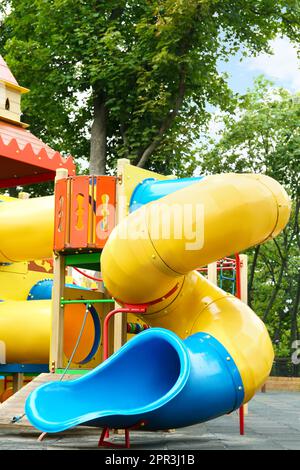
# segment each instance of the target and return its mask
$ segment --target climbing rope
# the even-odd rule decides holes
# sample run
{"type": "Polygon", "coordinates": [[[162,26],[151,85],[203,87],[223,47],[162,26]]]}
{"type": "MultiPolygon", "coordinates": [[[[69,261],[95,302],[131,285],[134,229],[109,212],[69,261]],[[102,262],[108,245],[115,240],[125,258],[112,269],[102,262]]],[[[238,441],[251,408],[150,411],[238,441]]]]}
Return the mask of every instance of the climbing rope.
{"type": "Polygon", "coordinates": [[[68,370],[71,364],[79,344],[81,340],[84,329],[89,311],[89,309],[91,306],[92,305],[88,304],[87,303],[85,313],[81,327],[77,340],[71,355],[63,373],[60,379],[60,381],[62,381],[68,370]]]}

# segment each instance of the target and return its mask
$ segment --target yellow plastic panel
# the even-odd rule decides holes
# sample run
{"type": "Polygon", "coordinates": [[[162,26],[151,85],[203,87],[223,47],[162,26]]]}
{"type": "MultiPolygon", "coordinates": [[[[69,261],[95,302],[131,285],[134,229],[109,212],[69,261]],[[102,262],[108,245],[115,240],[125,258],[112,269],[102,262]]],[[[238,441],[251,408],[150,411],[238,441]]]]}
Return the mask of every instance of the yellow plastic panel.
{"type": "Polygon", "coordinates": [[[50,322],[50,318],[51,300],[40,300],[38,301],[10,301],[0,302],[0,321],[1,341],[4,341],[6,352],[6,363],[31,363],[36,364],[41,363],[48,364],[49,356],[50,322]]]}
{"type": "Polygon", "coordinates": [[[31,288],[40,280],[53,278],[53,274],[45,272],[29,271],[27,262],[22,262],[18,263],[14,263],[7,266],[0,266],[0,299],[5,300],[26,300],[31,288]]]}
{"type": "Polygon", "coordinates": [[[54,221],[54,196],[31,199],[17,200],[7,203],[0,203],[0,262],[9,262],[28,261],[34,259],[50,258],[52,255],[53,239],[54,221]]]}

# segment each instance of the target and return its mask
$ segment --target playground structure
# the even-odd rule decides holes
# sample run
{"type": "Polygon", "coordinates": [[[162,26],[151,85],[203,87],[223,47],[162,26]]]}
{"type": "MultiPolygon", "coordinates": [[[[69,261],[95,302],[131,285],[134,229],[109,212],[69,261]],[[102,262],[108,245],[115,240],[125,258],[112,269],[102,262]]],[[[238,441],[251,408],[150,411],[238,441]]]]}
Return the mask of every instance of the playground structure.
{"type": "MultiPolygon", "coordinates": [[[[51,311],[52,307],[51,296],[53,272],[53,235],[54,197],[29,200],[27,193],[19,193],[19,200],[5,195],[0,196],[0,215],[1,219],[0,232],[0,278],[1,282],[0,295],[0,375],[5,379],[0,381],[0,397],[2,401],[21,388],[25,374],[26,380],[39,373],[49,371],[49,341],[51,330],[51,311]],[[25,222],[25,228],[20,237],[19,228],[25,222]],[[13,382],[13,390],[8,386],[13,382]]],[[[21,95],[29,91],[20,86],[10,71],[2,57],[0,57],[0,188],[6,188],[54,180],[57,170],[64,170],[68,176],[75,174],[75,166],[71,157],[65,158],[32,134],[21,120],[21,95]]],[[[94,322],[99,322],[104,309],[96,306],[87,322],[79,350],[74,359],[85,364],[93,341],[94,329],[94,322]]],[[[84,312],[65,310],[65,352],[68,357],[78,334],[84,312]]],[[[69,299],[77,299],[82,297],[87,290],[74,289],[69,284],[66,290],[69,299]]],[[[91,364],[100,360],[100,349],[91,364]]],[[[67,282],[72,284],[72,278],[68,275],[67,282]]]]}
{"type": "MultiPolygon", "coordinates": [[[[13,373],[17,366],[45,367],[59,375],[66,370],[87,374],[71,382],[53,382],[45,384],[33,391],[27,400],[25,410],[30,422],[43,432],[58,432],[80,424],[103,427],[102,445],[108,428],[126,428],[128,444],[128,429],[138,427],[150,430],[182,427],[230,413],[249,401],[269,375],[273,359],[273,349],[265,326],[240,298],[245,301],[246,257],[227,257],[278,235],[287,223],[290,209],[288,197],[282,187],[272,179],[261,175],[216,175],[200,178],[174,179],[132,166],[128,160],[118,160],[117,176],[74,176],[62,159],[56,173],[48,171],[48,178],[56,176],[55,197],[3,201],[0,205],[1,232],[0,261],[6,270],[15,264],[50,258],[54,250],[52,293],[49,284],[36,285],[46,279],[39,275],[35,286],[31,285],[27,295],[44,297],[37,300],[18,299],[19,305],[8,296],[0,305],[0,320],[6,322],[0,338],[4,346],[3,361],[8,372],[13,373]],[[175,207],[189,207],[194,235],[204,231],[199,247],[190,248],[194,241],[184,233],[178,238],[171,210],[175,207]],[[66,276],[68,268],[92,270],[101,274],[92,276],[98,287],[96,291],[70,288],[66,276]],[[219,282],[231,283],[237,289],[230,294],[215,286],[219,272],[219,282]],[[127,333],[139,333],[127,343],[127,333]],[[162,236],[167,225],[169,229],[168,237],[162,236]],[[197,212],[199,202],[204,210],[197,212]],[[208,271],[208,281],[202,273],[208,271]]],[[[0,154],[24,164],[25,152],[6,142],[0,154]]],[[[17,185],[32,181],[29,174],[32,168],[27,168],[23,175],[16,177],[17,185]]],[[[1,187],[12,186],[12,175],[8,174],[1,187]]],[[[38,154],[33,153],[31,165],[35,165],[38,154]]]]}

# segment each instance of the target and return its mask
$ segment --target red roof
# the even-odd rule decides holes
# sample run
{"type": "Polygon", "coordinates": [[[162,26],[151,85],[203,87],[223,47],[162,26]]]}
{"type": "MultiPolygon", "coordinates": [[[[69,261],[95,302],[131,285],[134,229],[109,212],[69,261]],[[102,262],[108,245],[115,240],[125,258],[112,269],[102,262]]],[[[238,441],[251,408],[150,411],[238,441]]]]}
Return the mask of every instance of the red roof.
{"type": "Polygon", "coordinates": [[[61,168],[67,168],[69,176],[75,175],[75,166],[72,157],[65,158],[58,152],[53,150],[30,132],[21,127],[15,125],[0,121],[0,188],[10,187],[52,180],[55,178],[56,169],[61,168]]]}
{"type": "Polygon", "coordinates": [[[17,81],[11,72],[6,63],[1,55],[0,56],[0,80],[10,83],[16,86],[20,86],[19,85],[17,81]]]}

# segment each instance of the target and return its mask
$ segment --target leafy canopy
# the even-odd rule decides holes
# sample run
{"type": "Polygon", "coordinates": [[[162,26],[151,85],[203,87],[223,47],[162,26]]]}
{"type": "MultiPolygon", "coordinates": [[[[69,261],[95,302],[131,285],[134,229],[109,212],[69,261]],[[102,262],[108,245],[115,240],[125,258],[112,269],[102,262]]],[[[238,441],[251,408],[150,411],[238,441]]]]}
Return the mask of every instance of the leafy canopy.
{"type": "Polygon", "coordinates": [[[280,32],[299,42],[299,2],[294,0],[103,0],[9,0],[1,2],[11,10],[2,23],[0,43],[6,58],[20,82],[31,89],[31,93],[24,97],[24,117],[33,131],[58,149],[71,153],[76,157],[89,158],[90,129],[94,116],[92,97],[96,94],[103,98],[107,115],[106,128],[106,153],[108,167],[112,168],[116,158],[127,157],[137,164],[168,173],[189,174],[196,167],[192,143],[199,137],[200,127],[207,118],[207,103],[227,109],[231,106],[233,95],[227,86],[226,78],[217,71],[217,60],[226,60],[242,46],[251,54],[268,49],[268,42],[280,32]]]}

